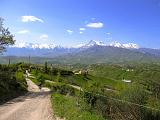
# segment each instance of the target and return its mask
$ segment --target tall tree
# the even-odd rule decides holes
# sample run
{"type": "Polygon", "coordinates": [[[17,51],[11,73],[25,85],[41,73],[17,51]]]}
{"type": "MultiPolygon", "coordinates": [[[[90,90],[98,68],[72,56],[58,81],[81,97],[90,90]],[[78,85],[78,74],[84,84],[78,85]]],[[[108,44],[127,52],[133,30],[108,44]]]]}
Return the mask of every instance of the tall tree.
{"type": "Polygon", "coordinates": [[[13,45],[15,42],[16,41],[12,38],[14,37],[10,32],[8,28],[5,28],[3,23],[4,19],[0,17],[0,53],[4,52],[5,51],[7,46],[9,45],[13,45]]]}
{"type": "Polygon", "coordinates": [[[45,69],[44,67],[45,73],[48,73],[48,68],[47,61],[45,61],[45,69]]]}

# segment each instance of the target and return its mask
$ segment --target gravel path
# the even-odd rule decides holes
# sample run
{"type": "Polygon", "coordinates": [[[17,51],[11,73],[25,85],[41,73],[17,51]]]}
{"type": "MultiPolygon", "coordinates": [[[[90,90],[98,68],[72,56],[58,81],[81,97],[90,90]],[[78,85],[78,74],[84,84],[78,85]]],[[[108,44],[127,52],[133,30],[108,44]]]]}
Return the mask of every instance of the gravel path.
{"type": "Polygon", "coordinates": [[[21,96],[6,103],[2,105],[0,105],[0,120],[54,120],[53,115],[50,99],[50,90],[47,88],[41,88],[43,89],[39,90],[38,86],[34,84],[31,80],[27,79],[26,79],[27,81],[29,93],[28,92],[25,96],[21,96]]]}

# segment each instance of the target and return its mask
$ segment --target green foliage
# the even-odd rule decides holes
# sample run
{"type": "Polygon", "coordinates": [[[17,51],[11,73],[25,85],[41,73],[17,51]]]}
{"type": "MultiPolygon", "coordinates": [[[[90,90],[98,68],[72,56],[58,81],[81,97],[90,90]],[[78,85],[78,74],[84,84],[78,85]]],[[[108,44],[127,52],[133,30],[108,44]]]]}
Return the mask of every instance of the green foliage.
{"type": "Polygon", "coordinates": [[[44,71],[46,73],[48,73],[48,68],[47,61],[45,62],[44,71]]]}
{"type": "Polygon", "coordinates": [[[40,82],[35,78],[30,78],[32,77],[28,78],[33,81],[31,82],[33,82],[37,85],[40,85],[40,82]]]}
{"type": "Polygon", "coordinates": [[[27,88],[27,84],[25,79],[24,74],[23,72],[16,72],[16,78],[17,82],[21,85],[22,88],[23,86],[24,90],[27,88]]]}
{"type": "Polygon", "coordinates": [[[9,28],[4,28],[3,24],[3,20],[0,16],[0,53],[6,50],[6,46],[11,45],[13,45],[15,41],[13,40],[13,36],[8,29],[9,28]]]}
{"type": "Polygon", "coordinates": [[[74,96],[76,92],[76,89],[66,84],[62,83],[52,83],[51,87],[50,87],[53,92],[59,93],[64,95],[68,95],[66,94],[74,96]]]}
{"type": "Polygon", "coordinates": [[[14,65],[7,66],[5,65],[0,65],[0,103],[3,102],[7,101],[8,100],[21,94],[22,94],[27,91],[27,85],[25,79],[23,75],[24,75],[23,72],[19,71],[18,70],[19,67],[17,66],[20,64],[16,64],[14,65]]]}
{"type": "Polygon", "coordinates": [[[85,110],[81,110],[81,108],[77,106],[77,102],[75,98],[69,96],[65,96],[58,94],[52,94],[52,100],[53,108],[55,111],[56,115],[62,118],[66,118],[66,120],[105,120],[100,116],[99,116],[94,113],[90,113],[90,112],[85,110]]]}
{"type": "Polygon", "coordinates": [[[51,71],[51,75],[57,75],[59,72],[57,68],[52,68],[51,71]]]}
{"type": "Polygon", "coordinates": [[[37,80],[41,83],[39,84],[44,84],[45,83],[45,79],[44,79],[42,74],[40,72],[37,77],[37,80]]]}
{"type": "Polygon", "coordinates": [[[121,99],[135,103],[142,104],[146,104],[146,102],[148,98],[149,94],[144,90],[145,89],[137,85],[133,85],[128,87],[127,88],[120,92],[120,99],[121,99]]]}
{"type": "Polygon", "coordinates": [[[73,72],[72,71],[62,70],[60,71],[60,75],[64,76],[68,76],[73,75],[73,72]]]}
{"type": "Polygon", "coordinates": [[[158,109],[160,110],[160,100],[154,97],[150,97],[149,99],[148,97],[147,104],[147,105],[153,108],[158,109]]]}

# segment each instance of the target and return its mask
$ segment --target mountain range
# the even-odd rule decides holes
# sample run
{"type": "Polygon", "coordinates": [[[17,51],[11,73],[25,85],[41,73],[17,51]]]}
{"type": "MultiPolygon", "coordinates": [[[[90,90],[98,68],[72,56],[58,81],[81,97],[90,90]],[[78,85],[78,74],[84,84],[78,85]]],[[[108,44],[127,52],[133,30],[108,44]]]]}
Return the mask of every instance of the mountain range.
{"type": "Polygon", "coordinates": [[[33,57],[50,58],[49,61],[61,63],[69,63],[67,64],[74,63],[82,63],[86,64],[91,63],[111,63],[109,62],[115,63],[136,61],[137,62],[160,62],[160,49],[142,48],[140,48],[137,44],[131,43],[126,44],[122,44],[118,42],[114,42],[108,45],[100,41],[96,41],[92,40],[88,42],[90,43],[78,45],[73,47],[65,47],[53,45],[43,44],[36,44],[26,43],[17,45],[10,47],[7,48],[7,52],[2,56],[7,56],[26,57],[30,56],[33,57]]]}
{"type": "Polygon", "coordinates": [[[105,47],[111,46],[120,48],[133,49],[137,49],[139,48],[138,45],[131,43],[125,44],[121,44],[117,42],[114,42],[108,45],[103,43],[104,42],[92,40],[88,42],[90,43],[85,44],[81,44],[76,46],[70,47],[64,47],[51,44],[41,44],[25,43],[20,43],[13,46],[11,46],[7,48],[7,52],[3,55],[8,56],[28,56],[45,57],[54,57],[70,53],[78,52],[84,50],[85,50],[91,47],[96,46],[107,46],[105,47]]]}

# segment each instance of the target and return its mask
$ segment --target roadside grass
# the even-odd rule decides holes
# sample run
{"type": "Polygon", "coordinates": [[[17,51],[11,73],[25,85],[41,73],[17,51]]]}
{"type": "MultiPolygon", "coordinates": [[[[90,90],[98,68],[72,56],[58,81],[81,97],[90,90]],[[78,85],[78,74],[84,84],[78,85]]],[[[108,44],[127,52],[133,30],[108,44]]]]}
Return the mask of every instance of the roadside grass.
{"type": "Polygon", "coordinates": [[[28,78],[37,85],[41,84],[40,83],[37,79],[38,78],[34,78],[30,77],[28,78]]]}
{"type": "Polygon", "coordinates": [[[39,73],[40,74],[42,75],[44,79],[48,80],[55,81],[57,77],[57,75],[52,75],[40,72],[41,71],[32,70],[31,74],[36,77],[39,73]]]}
{"type": "Polygon", "coordinates": [[[16,79],[17,81],[21,86],[25,91],[27,87],[26,79],[25,81],[24,73],[20,71],[17,71],[15,74],[16,79]]]}
{"type": "Polygon", "coordinates": [[[82,110],[77,104],[77,99],[75,97],[71,96],[67,96],[59,94],[55,93],[57,94],[52,94],[51,101],[52,99],[52,105],[56,115],[61,118],[65,118],[67,120],[104,120],[104,118],[100,117],[102,116],[99,116],[94,113],[92,113],[86,110],[82,110]]]}

